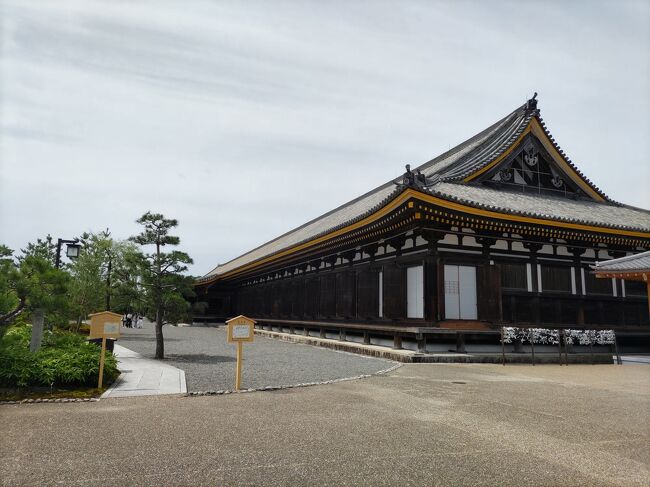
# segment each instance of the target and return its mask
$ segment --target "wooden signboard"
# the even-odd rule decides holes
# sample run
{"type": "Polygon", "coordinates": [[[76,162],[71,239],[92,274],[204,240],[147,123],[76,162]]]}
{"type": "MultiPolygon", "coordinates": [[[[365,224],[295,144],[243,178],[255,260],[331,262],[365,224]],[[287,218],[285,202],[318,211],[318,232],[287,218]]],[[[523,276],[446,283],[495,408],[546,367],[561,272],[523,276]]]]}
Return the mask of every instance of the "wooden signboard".
{"type": "Polygon", "coordinates": [[[229,343],[244,342],[252,342],[254,338],[254,327],[255,321],[242,315],[241,315],[226,321],[228,326],[227,331],[227,339],[229,343]]]}
{"type": "Polygon", "coordinates": [[[90,332],[90,338],[102,338],[102,344],[100,360],[98,388],[101,388],[103,384],[103,372],[105,359],[106,345],[106,338],[112,338],[116,339],[120,337],[120,326],[122,315],[108,311],[103,312],[95,313],[89,315],[91,319],[90,332]]]}
{"type": "Polygon", "coordinates": [[[227,327],[227,339],[228,343],[237,343],[237,353],[236,372],[235,389],[239,391],[241,384],[241,375],[243,355],[243,342],[252,342],[254,339],[254,329],[255,321],[242,315],[241,315],[226,321],[227,327]]]}
{"type": "Polygon", "coordinates": [[[104,337],[109,338],[120,338],[120,326],[122,318],[122,315],[108,311],[104,311],[102,312],[94,313],[89,315],[90,319],[90,331],[89,338],[100,338],[104,337]],[[104,324],[113,324],[117,327],[110,327],[110,330],[115,330],[106,335],[104,328],[104,324]]]}

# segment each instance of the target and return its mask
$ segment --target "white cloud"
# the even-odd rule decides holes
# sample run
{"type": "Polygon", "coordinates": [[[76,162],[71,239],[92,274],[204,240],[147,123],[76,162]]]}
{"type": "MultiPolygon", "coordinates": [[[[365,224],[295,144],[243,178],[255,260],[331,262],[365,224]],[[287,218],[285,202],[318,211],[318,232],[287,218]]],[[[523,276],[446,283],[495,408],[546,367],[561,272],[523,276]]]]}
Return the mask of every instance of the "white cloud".
{"type": "Polygon", "coordinates": [[[197,275],[369,190],[400,173],[405,163],[420,164],[481,130],[539,91],[542,114],[554,135],[581,170],[614,199],[648,208],[650,108],[649,11],[647,2],[568,4],[550,1],[543,9],[535,2],[111,2],[1,1],[0,97],[0,240],[16,248],[46,233],[66,237],[109,226],[116,236],[126,237],[138,231],[133,220],[150,209],[178,219],[183,248],[195,258],[197,275]]]}

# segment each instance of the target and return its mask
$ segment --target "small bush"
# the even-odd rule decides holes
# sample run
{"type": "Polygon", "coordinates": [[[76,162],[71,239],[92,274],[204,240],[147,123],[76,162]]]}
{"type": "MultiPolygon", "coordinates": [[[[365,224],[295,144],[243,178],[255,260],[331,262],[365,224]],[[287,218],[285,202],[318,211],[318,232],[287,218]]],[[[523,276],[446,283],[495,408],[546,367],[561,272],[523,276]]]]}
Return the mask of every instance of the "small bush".
{"type": "MultiPolygon", "coordinates": [[[[35,353],[29,352],[29,344],[31,336],[31,325],[11,327],[0,340],[0,386],[5,387],[45,386],[56,387],[66,387],[91,386],[97,383],[101,348],[86,341],[84,337],[73,333],[61,331],[45,331],[41,349],[35,353]]],[[[113,354],[107,351],[105,359],[104,374],[104,382],[109,383],[118,376],[117,362],[113,354]]]]}

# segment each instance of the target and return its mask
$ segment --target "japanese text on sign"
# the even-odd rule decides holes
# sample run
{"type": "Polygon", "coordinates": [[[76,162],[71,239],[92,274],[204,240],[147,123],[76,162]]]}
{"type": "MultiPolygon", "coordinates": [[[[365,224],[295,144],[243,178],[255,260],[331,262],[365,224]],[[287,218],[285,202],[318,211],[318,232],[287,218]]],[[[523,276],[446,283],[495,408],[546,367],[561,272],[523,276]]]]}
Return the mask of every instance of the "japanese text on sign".
{"type": "Polygon", "coordinates": [[[249,338],[250,336],[251,327],[247,324],[243,324],[245,325],[234,325],[233,327],[232,334],[232,338],[237,339],[242,339],[249,338]]]}

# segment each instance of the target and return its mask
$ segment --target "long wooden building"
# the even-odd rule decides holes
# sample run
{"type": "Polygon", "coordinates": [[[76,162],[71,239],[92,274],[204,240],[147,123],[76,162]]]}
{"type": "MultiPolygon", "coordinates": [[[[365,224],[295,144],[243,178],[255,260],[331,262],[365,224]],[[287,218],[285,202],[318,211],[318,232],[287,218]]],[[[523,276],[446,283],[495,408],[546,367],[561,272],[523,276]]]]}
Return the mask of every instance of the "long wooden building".
{"type": "Polygon", "coordinates": [[[207,303],[206,315],[218,321],[241,313],[263,321],[345,323],[371,330],[380,326],[473,329],[503,326],[602,327],[650,331],[646,288],[642,284],[618,279],[596,279],[589,267],[596,262],[650,250],[650,212],[611,200],[575,166],[549,133],[534,97],[488,128],[454,148],[393,180],[263,245],[213,269],[195,283],[199,300],[207,303]]]}

